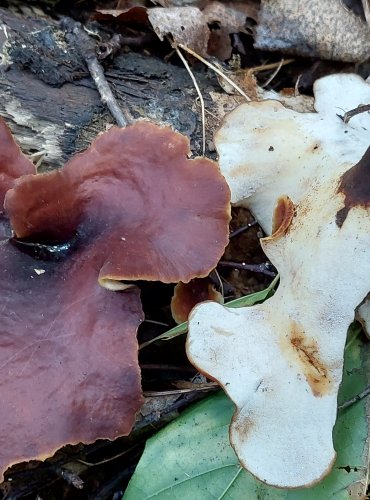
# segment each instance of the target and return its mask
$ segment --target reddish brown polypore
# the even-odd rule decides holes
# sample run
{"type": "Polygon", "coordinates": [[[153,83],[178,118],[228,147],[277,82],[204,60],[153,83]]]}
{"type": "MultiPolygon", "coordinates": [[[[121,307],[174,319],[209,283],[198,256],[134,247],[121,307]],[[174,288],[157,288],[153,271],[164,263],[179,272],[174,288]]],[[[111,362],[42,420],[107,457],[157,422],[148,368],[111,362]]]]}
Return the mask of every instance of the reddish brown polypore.
{"type": "MultiPolygon", "coordinates": [[[[203,159],[187,161],[188,141],[179,134],[149,123],[139,123],[125,129],[113,129],[99,137],[87,151],[75,157],[62,170],[40,175],[27,175],[18,180],[14,189],[8,191],[5,204],[17,237],[12,239],[9,223],[4,216],[1,222],[2,231],[0,293],[2,304],[0,315],[0,392],[1,396],[0,471],[17,462],[33,458],[44,459],[66,443],[91,442],[99,438],[111,439],[129,433],[142,402],[137,354],[136,330],[143,316],[137,288],[114,293],[100,286],[97,277],[105,285],[108,280],[137,279],[187,280],[198,274],[207,274],[222,253],[227,240],[229,191],[215,164],[203,159]]],[[[0,140],[7,151],[0,153],[0,172],[7,172],[0,186],[3,193],[11,186],[14,178],[34,171],[34,167],[20,152],[1,121],[0,140]]]]}
{"type": "Polygon", "coordinates": [[[35,177],[21,178],[16,189],[8,193],[6,203],[15,233],[22,238],[41,236],[44,241],[64,243],[75,238],[78,246],[86,239],[94,239],[98,254],[99,280],[158,280],[166,283],[182,281],[186,282],[195,277],[204,277],[216,266],[228,241],[229,203],[230,195],[228,186],[219,172],[217,164],[205,158],[187,159],[190,151],[188,138],[168,128],[142,121],[124,129],[113,127],[106,133],[98,137],[87,151],[74,157],[63,169],[35,177]]]}
{"type": "Polygon", "coordinates": [[[196,278],[187,283],[179,282],[175,287],[173,296],[171,302],[171,312],[174,320],[179,324],[188,320],[188,317],[193,307],[198,304],[205,301],[210,300],[223,304],[224,302],[223,296],[207,278],[200,279],[196,278]]]}

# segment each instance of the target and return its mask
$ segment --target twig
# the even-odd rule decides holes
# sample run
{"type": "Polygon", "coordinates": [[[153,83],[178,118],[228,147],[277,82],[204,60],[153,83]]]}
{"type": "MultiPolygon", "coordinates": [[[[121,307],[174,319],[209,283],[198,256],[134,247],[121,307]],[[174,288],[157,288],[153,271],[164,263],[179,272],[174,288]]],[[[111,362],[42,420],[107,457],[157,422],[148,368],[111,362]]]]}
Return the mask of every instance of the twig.
{"type": "Polygon", "coordinates": [[[202,62],[211,69],[224,79],[226,81],[238,92],[248,101],[252,101],[251,100],[245,92],[234,82],[218,68],[214,65],[195,52],[191,49],[182,44],[178,43],[177,46],[190,54],[202,62]]]}
{"type": "Polygon", "coordinates": [[[203,157],[205,154],[206,141],[205,134],[205,109],[204,100],[197,82],[186,60],[179,49],[175,44],[174,48],[179,57],[183,63],[191,78],[198,94],[201,105],[201,109],[202,131],[202,136],[203,140],[202,145],[202,151],[203,157]]]}
{"type": "Polygon", "coordinates": [[[145,324],[146,323],[149,323],[161,326],[165,326],[167,327],[169,326],[168,323],[158,321],[149,319],[144,319],[145,324]]]}
{"type": "Polygon", "coordinates": [[[173,395],[203,391],[208,391],[218,389],[221,387],[216,383],[211,382],[207,384],[199,384],[200,387],[195,387],[196,383],[193,388],[179,389],[164,391],[144,391],[144,397],[156,397],[173,395]]]}
{"type": "Polygon", "coordinates": [[[301,74],[299,75],[298,75],[294,88],[294,97],[298,97],[300,95],[299,91],[299,87],[300,81],[302,77],[302,74],[301,74]]]}
{"type": "Polygon", "coordinates": [[[279,64],[275,70],[271,75],[261,86],[263,88],[264,88],[269,85],[272,81],[277,75],[281,69],[283,65],[284,61],[284,58],[282,58],[279,64]]]}
{"type": "Polygon", "coordinates": [[[258,221],[254,221],[250,223],[235,230],[230,233],[229,237],[230,239],[235,237],[251,228],[257,225],[258,225],[258,221]]]}
{"type": "Polygon", "coordinates": [[[267,269],[268,265],[264,263],[260,264],[247,264],[243,262],[241,264],[240,262],[226,261],[221,260],[220,262],[219,260],[219,265],[223,267],[231,267],[235,269],[246,270],[258,273],[266,274],[264,275],[275,277],[276,273],[267,269]]]}
{"type": "Polygon", "coordinates": [[[195,369],[191,366],[183,366],[164,364],[140,364],[141,370],[149,370],[172,371],[181,372],[194,373],[195,369]]]}
{"type": "Polygon", "coordinates": [[[248,73],[252,73],[253,74],[259,72],[270,70],[279,67],[287,65],[295,61],[295,59],[288,59],[281,62],[277,62],[265,64],[253,67],[248,69],[248,73]]]}
{"type": "Polygon", "coordinates": [[[224,288],[222,280],[216,268],[212,271],[214,273],[217,278],[217,279],[219,282],[219,286],[221,295],[224,297],[224,288]]]}
{"type": "Polygon", "coordinates": [[[361,392],[349,400],[338,406],[338,411],[341,411],[349,407],[363,399],[369,395],[370,395],[370,386],[366,388],[361,392]]]}
{"type": "Polygon", "coordinates": [[[123,456],[134,449],[135,449],[136,446],[130,447],[132,448],[127,449],[120,453],[106,459],[94,463],[90,462],[80,459],[76,459],[76,462],[78,462],[88,467],[93,467],[103,465],[110,462],[122,457],[123,456]]]}
{"type": "Polygon", "coordinates": [[[362,0],[362,2],[365,18],[369,26],[370,26],[370,5],[369,0],[362,0]]]}
{"type": "Polygon", "coordinates": [[[62,21],[62,25],[67,31],[69,35],[69,41],[73,41],[81,56],[84,60],[99,92],[102,102],[106,105],[119,126],[123,127],[133,122],[133,118],[127,109],[122,110],[116,100],[105,77],[103,68],[97,58],[95,44],[91,39],[84,29],[81,24],[70,19],[66,18],[62,21]]]}
{"type": "Polygon", "coordinates": [[[347,124],[351,118],[359,114],[370,111],[370,104],[365,104],[367,105],[360,105],[356,108],[346,112],[343,116],[342,118],[344,123],[347,124]]]}

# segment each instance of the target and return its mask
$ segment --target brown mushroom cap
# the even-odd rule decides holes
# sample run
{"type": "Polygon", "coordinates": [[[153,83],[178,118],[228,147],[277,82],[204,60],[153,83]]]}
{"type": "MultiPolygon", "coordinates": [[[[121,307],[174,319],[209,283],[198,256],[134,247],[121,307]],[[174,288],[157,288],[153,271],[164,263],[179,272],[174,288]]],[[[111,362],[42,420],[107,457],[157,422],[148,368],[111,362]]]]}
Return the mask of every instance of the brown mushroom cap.
{"type": "Polygon", "coordinates": [[[65,444],[90,443],[99,438],[112,439],[129,433],[134,423],[135,415],[143,403],[140,382],[140,370],[138,365],[136,332],[142,318],[140,298],[136,288],[123,292],[111,292],[101,287],[96,280],[96,269],[77,254],[56,262],[38,260],[3,239],[0,252],[2,264],[0,284],[1,307],[0,350],[0,389],[1,399],[0,414],[1,430],[0,473],[11,464],[30,459],[44,459],[65,444]]]}
{"type": "Polygon", "coordinates": [[[188,317],[193,307],[203,301],[212,300],[222,304],[224,303],[223,296],[207,278],[200,279],[196,278],[185,284],[181,282],[176,285],[174,290],[174,294],[171,301],[171,312],[174,319],[178,324],[182,323],[188,320],[188,317]]]}
{"type": "Polygon", "coordinates": [[[99,279],[102,285],[107,280],[158,280],[165,283],[182,281],[187,282],[192,278],[206,276],[219,260],[228,241],[229,203],[230,195],[228,186],[219,172],[217,164],[205,158],[187,159],[189,152],[189,140],[169,128],[142,121],[124,129],[114,127],[96,139],[87,151],[74,157],[63,169],[42,175],[22,178],[15,189],[9,192],[6,199],[6,207],[16,234],[22,238],[35,236],[49,242],[65,242],[76,236],[78,245],[95,238],[100,270],[99,279]]]}
{"type": "Polygon", "coordinates": [[[23,154],[13,138],[9,129],[4,121],[0,118],[0,202],[2,207],[6,192],[13,186],[15,179],[23,175],[36,173],[33,163],[23,154]]]}
{"type": "MultiPolygon", "coordinates": [[[[138,292],[135,288],[123,293],[112,293],[99,286],[97,279],[98,269],[94,260],[89,258],[92,248],[86,248],[83,254],[76,248],[57,252],[55,248],[26,244],[13,239],[7,218],[0,218],[0,251],[2,266],[0,277],[1,310],[0,315],[0,392],[1,396],[0,417],[1,426],[0,475],[12,464],[24,460],[45,458],[66,443],[92,442],[99,438],[113,438],[130,432],[137,412],[142,403],[139,366],[137,360],[136,330],[143,316],[138,292]]],[[[21,153],[4,122],[0,119],[0,203],[16,178],[35,171],[33,164],[21,153]]]]}
{"type": "MultiPolygon", "coordinates": [[[[0,474],[11,464],[24,460],[45,458],[66,443],[92,442],[99,438],[111,439],[129,433],[142,400],[137,352],[136,330],[143,316],[138,292],[135,287],[124,292],[112,292],[100,286],[97,277],[106,286],[106,280],[139,279],[188,280],[197,275],[206,275],[215,265],[227,242],[229,214],[229,190],[215,163],[202,159],[188,161],[189,144],[185,138],[169,129],[142,122],[125,129],[114,128],[99,137],[87,151],[75,157],[62,170],[40,175],[24,175],[6,195],[6,207],[17,236],[13,239],[7,218],[0,219],[1,256],[0,291],[2,306],[0,316],[0,391],[2,403],[0,409],[0,474]]],[[[0,171],[0,194],[6,192],[18,176],[34,172],[34,167],[20,152],[5,125],[0,121],[0,171]]]]}

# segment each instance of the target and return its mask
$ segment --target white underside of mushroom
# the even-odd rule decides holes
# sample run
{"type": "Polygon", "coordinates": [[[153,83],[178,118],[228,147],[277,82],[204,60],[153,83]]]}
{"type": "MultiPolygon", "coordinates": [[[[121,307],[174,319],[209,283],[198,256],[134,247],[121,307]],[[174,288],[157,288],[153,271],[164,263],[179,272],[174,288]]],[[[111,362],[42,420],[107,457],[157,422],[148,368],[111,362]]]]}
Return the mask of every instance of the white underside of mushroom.
{"type": "Polygon", "coordinates": [[[280,196],[288,195],[294,203],[298,202],[311,187],[311,178],[318,174],[323,176],[330,174],[340,164],[347,162],[354,164],[360,160],[370,143],[370,113],[356,115],[346,125],[339,116],[361,104],[370,103],[370,85],[357,75],[349,74],[339,74],[325,77],[316,81],[314,87],[316,113],[300,113],[286,108],[277,100],[245,103],[239,106],[226,117],[222,126],[215,136],[215,143],[219,156],[220,168],[230,187],[232,204],[249,207],[267,234],[271,234],[272,215],[276,201],[280,196]]]}
{"type": "Polygon", "coordinates": [[[354,317],[354,310],[370,290],[370,209],[360,204],[352,207],[342,216],[346,197],[340,190],[340,176],[361,159],[370,142],[370,116],[364,115],[355,116],[346,126],[336,115],[370,101],[370,87],[358,77],[351,75],[335,75],[320,80],[316,85],[316,108],[319,114],[300,114],[284,108],[280,103],[272,101],[242,105],[230,115],[216,138],[222,172],[229,183],[234,203],[249,206],[267,232],[271,231],[273,209],[278,198],[288,194],[294,205],[294,212],[287,199],[281,202],[278,210],[281,227],[273,236],[261,241],[265,252],[280,273],[281,283],[275,295],[261,305],[238,309],[227,309],[220,305],[209,302],[196,306],[190,316],[187,349],[189,358],[198,369],[220,382],[237,407],[230,430],[231,442],[243,466],[262,481],[283,488],[308,487],[319,481],[330,471],[335,459],[332,436],[337,410],[337,395],[342,376],[344,347],[348,328],[354,317]]]}
{"type": "MultiPolygon", "coordinates": [[[[319,174],[324,176],[336,169],[337,165],[347,161],[355,163],[360,160],[370,143],[370,112],[363,113],[353,117],[346,125],[341,118],[345,112],[357,108],[360,104],[370,104],[370,85],[357,75],[351,74],[337,74],[325,77],[316,81],[314,87],[316,113],[300,113],[286,108],[277,100],[247,103],[240,106],[228,115],[215,137],[215,144],[218,151],[220,168],[231,189],[232,203],[249,208],[267,234],[271,234],[272,214],[276,200],[283,195],[288,195],[295,203],[300,201],[311,185],[311,177],[319,174]]],[[[370,317],[370,299],[362,306],[358,316],[370,337],[370,323],[365,319],[370,317]]]]}

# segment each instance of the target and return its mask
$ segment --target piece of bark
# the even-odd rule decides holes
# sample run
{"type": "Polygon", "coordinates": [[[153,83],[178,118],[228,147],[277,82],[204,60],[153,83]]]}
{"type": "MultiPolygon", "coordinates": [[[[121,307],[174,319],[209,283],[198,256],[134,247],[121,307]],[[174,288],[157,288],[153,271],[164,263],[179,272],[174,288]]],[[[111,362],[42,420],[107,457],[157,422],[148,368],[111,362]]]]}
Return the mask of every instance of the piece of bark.
{"type": "MultiPolygon", "coordinates": [[[[100,131],[104,131],[108,123],[113,123],[113,119],[101,100],[84,62],[75,49],[67,44],[63,32],[55,21],[46,19],[33,19],[19,16],[0,8],[0,91],[2,98],[0,102],[0,114],[6,120],[23,151],[28,154],[44,151],[43,168],[54,168],[62,165],[77,151],[85,149],[100,131]]],[[[190,138],[193,153],[201,154],[202,135],[198,109],[195,104],[197,93],[186,70],[153,57],[131,52],[117,56],[105,69],[105,73],[118,102],[125,102],[135,118],[148,118],[157,122],[168,123],[190,138]]],[[[212,112],[212,103],[208,91],[217,89],[217,81],[213,76],[204,72],[195,72],[200,88],[208,88],[204,99],[212,112]]]]}

